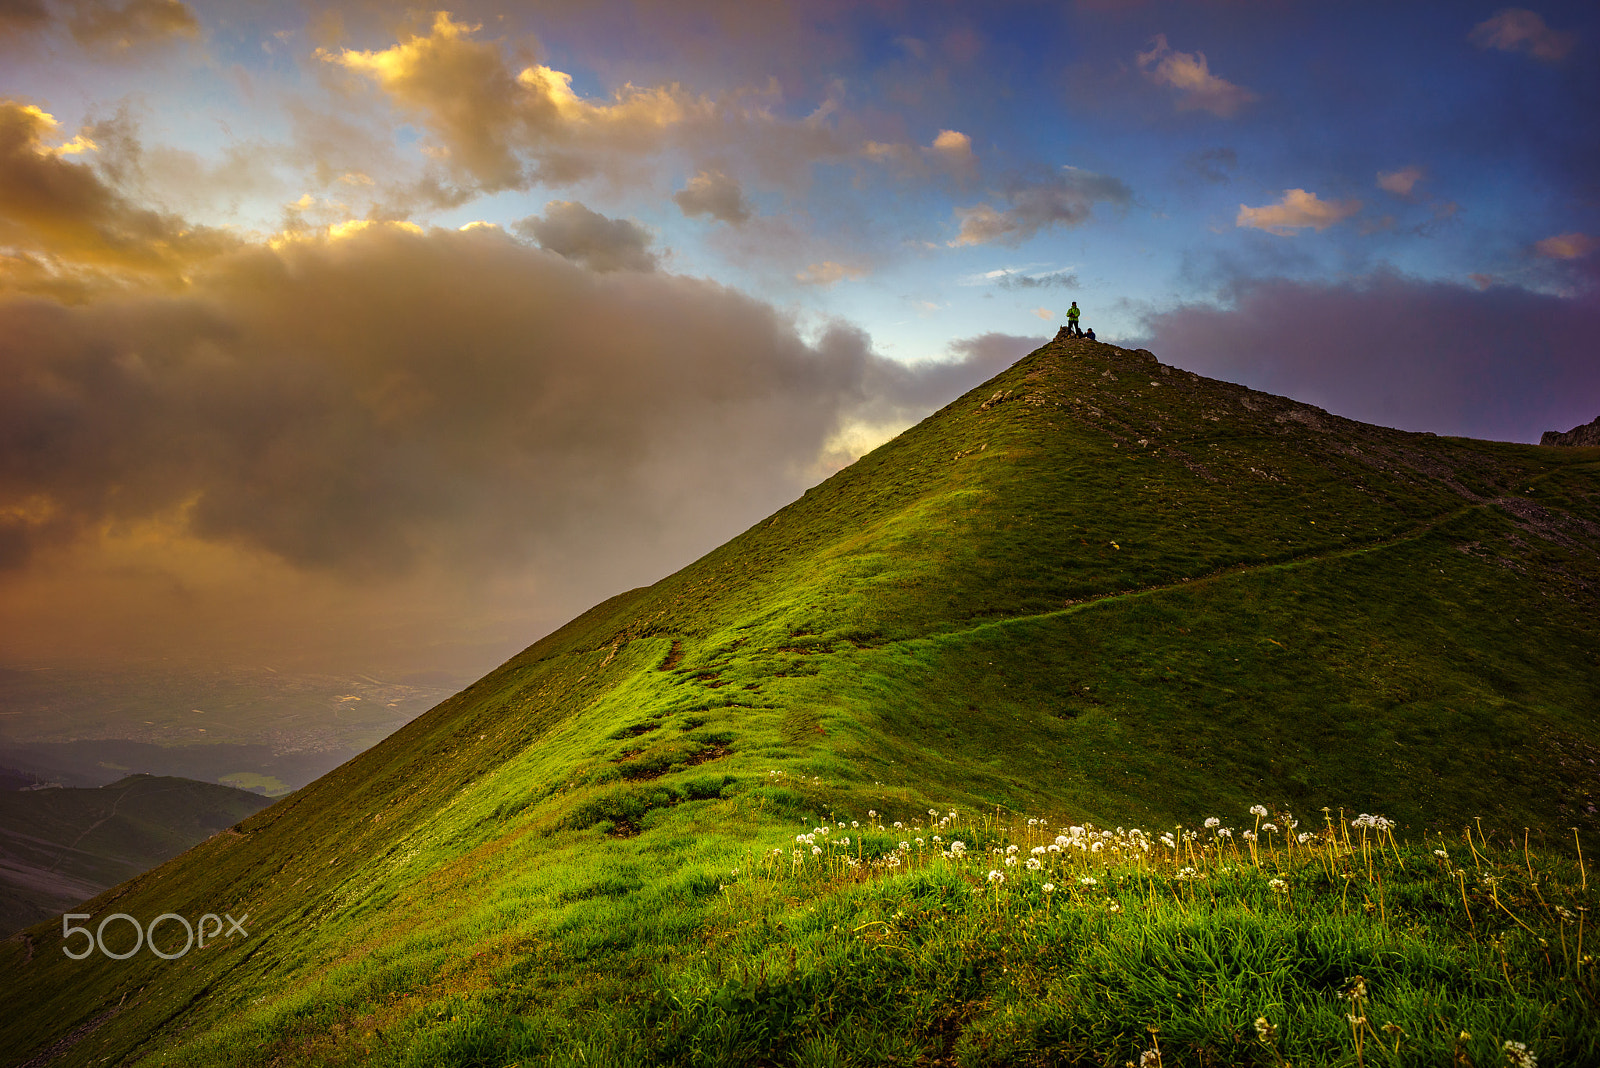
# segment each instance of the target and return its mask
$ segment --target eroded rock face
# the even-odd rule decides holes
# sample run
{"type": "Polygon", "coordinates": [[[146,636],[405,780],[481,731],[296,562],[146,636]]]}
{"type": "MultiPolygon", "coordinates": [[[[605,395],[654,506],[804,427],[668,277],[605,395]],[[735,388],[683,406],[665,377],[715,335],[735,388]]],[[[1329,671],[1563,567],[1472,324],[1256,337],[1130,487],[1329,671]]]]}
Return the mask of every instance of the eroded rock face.
{"type": "Polygon", "coordinates": [[[1567,432],[1547,431],[1541,437],[1540,444],[1549,446],[1584,447],[1600,446],[1600,416],[1589,423],[1581,425],[1567,432]]]}

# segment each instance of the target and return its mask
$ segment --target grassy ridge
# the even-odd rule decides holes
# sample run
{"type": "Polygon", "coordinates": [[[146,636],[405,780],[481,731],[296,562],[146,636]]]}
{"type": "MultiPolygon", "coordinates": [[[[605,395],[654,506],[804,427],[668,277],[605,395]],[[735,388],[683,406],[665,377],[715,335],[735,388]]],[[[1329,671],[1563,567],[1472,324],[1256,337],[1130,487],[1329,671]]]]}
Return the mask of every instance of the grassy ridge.
{"type": "Polygon", "coordinates": [[[61,1063],[151,1058],[223,1040],[240,1063],[423,1062],[453,1022],[502,1035],[510,1012],[528,1034],[562,1034],[573,1014],[615,1031],[641,1022],[643,992],[693,974],[695,947],[741,911],[719,890],[732,866],[830,814],[861,820],[869,807],[905,820],[932,805],[1058,813],[1069,819],[1161,825],[1264,801],[1303,813],[1352,802],[1401,820],[1413,836],[1478,816],[1509,830],[1596,829],[1596,583],[1600,576],[1600,453],[1404,435],[1165,367],[1146,354],[1078,342],[1047,346],[680,573],[601,604],[366,753],[212,842],[85,907],[94,914],[249,912],[251,933],[181,959],[66,960],[48,926],[0,946],[6,1047],[29,1055],[97,1019],[61,1063]],[[510,976],[528,976],[520,1000],[481,1002],[510,976]]]}

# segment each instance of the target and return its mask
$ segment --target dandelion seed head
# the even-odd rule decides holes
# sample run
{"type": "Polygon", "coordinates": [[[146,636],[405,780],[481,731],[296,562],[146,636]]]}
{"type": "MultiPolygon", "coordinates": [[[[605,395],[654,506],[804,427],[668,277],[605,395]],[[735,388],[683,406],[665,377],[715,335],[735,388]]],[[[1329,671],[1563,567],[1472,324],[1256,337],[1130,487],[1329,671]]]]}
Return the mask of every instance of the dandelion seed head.
{"type": "Polygon", "coordinates": [[[1261,818],[1265,818],[1268,814],[1267,809],[1261,805],[1257,804],[1250,807],[1249,811],[1251,815],[1261,818]]]}
{"type": "Polygon", "coordinates": [[[1041,888],[1046,893],[1052,893],[1056,888],[1054,884],[1050,882],[1045,882],[1041,888]]]}

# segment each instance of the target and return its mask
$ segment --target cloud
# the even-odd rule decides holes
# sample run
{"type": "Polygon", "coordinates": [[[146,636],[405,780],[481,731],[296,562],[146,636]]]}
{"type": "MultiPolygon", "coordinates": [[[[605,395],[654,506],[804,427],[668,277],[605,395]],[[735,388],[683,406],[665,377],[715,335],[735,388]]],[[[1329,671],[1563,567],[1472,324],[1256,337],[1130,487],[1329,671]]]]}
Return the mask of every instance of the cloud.
{"type": "Polygon", "coordinates": [[[1494,49],[1511,52],[1522,52],[1542,62],[1557,63],[1564,59],[1576,45],[1576,34],[1552,30],[1540,15],[1530,10],[1518,8],[1507,8],[1500,11],[1493,17],[1475,26],[1470,35],[1470,40],[1480,49],[1494,49]]]}
{"type": "Polygon", "coordinates": [[[1600,247],[1600,239],[1583,233],[1573,232],[1545,238],[1535,243],[1534,250],[1538,255],[1552,259],[1569,260],[1585,257],[1600,247]]]}
{"type": "Polygon", "coordinates": [[[371,79],[402,108],[419,116],[439,141],[444,158],[456,172],[488,191],[522,188],[531,183],[568,184],[615,168],[617,160],[659,150],[665,131],[710,108],[709,102],[692,99],[676,85],[644,90],[627,84],[609,102],[597,103],[574,94],[570,75],[543,65],[530,65],[513,75],[496,43],[471,39],[482,26],[453,21],[448,12],[438,12],[427,36],[416,35],[386,50],[318,52],[323,60],[371,79]],[[523,153],[534,162],[531,171],[524,172],[523,153]]]}
{"type": "Polygon", "coordinates": [[[1338,285],[1251,278],[1235,283],[1229,303],[1181,307],[1149,317],[1149,347],[1167,362],[1324,407],[1336,414],[1393,427],[1502,440],[1537,441],[1542,431],[1573,426],[1600,415],[1600,365],[1592,359],[1593,339],[1600,331],[1600,303],[1592,292],[1580,298],[1562,298],[1478,279],[1467,285],[1419,280],[1386,269],[1338,285]]]}
{"type": "Polygon", "coordinates": [[[0,100],[0,246],[40,255],[53,262],[174,277],[193,264],[237,245],[237,240],[219,231],[187,225],[181,218],[134,206],[109,186],[88,164],[76,162],[74,157],[94,151],[93,139],[81,134],[54,147],[46,142],[60,139],[54,117],[35,106],[11,100],[0,100]]]}
{"type": "Polygon", "coordinates": [[[318,54],[330,67],[374,83],[391,103],[427,130],[433,143],[422,146],[457,185],[489,192],[540,185],[563,186],[601,177],[616,186],[649,186],[654,179],[648,164],[668,153],[691,158],[703,172],[749,173],[777,185],[803,185],[811,163],[860,156],[865,150],[859,137],[841,133],[843,83],[830,83],[822,103],[801,119],[779,115],[784,96],[776,79],[763,86],[728,89],[714,98],[691,93],[675,82],[644,88],[627,82],[604,99],[579,96],[569,73],[538,63],[509,66],[502,42],[477,38],[483,26],[454,19],[440,11],[426,33],[414,33],[385,50],[319,50],[318,54]]]}
{"type": "Polygon", "coordinates": [[[796,280],[802,284],[827,288],[846,278],[854,280],[865,276],[869,272],[863,267],[841,264],[834,261],[824,261],[810,265],[795,275],[796,280]]]}
{"type": "Polygon", "coordinates": [[[960,225],[957,237],[948,243],[951,247],[995,243],[1014,246],[1031,238],[1044,229],[1056,226],[1076,226],[1087,220],[1096,202],[1125,206],[1131,201],[1131,193],[1121,179],[1069,167],[1042,180],[1018,179],[998,194],[1005,204],[1003,210],[986,203],[954,210],[960,225]]]}
{"type": "Polygon", "coordinates": [[[1359,200],[1321,201],[1316,194],[1298,188],[1286,190],[1281,201],[1275,204],[1254,208],[1241,204],[1236,220],[1237,227],[1261,229],[1280,236],[1291,236],[1295,230],[1309,228],[1321,231],[1359,212],[1363,204],[1359,200]]]}
{"type": "Polygon", "coordinates": [[[691,178],[685,188],[674,194],[672,198],[684,214],[689,216],[708,215],[735,226],[750,220],[753,212],[737,180],[719,171],[701,171],[691,178]]]}
{"type": "Polygon", "coordinates": [[[1175,52],[1169,47],[1165,34],[1157,34],[1150,51],[1138,53],[1136,59],[1139,68],[1152,82],[1177,90],[1177,106],[1179,110],[1203,110],[1223,118],[1230,118],[1245,106],[1259,99],[1256,94],[1210,73],[1204,54],[1175,52]]]}
{"type": "Polygon", "coordinates": [[[930,156],[939,160],[952,169],[960,169],[969,168],[975,161],[970,137],[962,132],[946,129],[940,131],[927,150],[930,156]]]}
{"type": "MultiPolygon", "coordinates": [[[[803,340],[789,314],[717,283],[655,271],[598,271],[484,225],[460,231],[366,222],[237,249],[196,268],[186,289],[109,292],[72,302],[0,296],[0,571],[0,623],[25,586],[35,606],[49,601],[43,575],[74,584],[73,606],[101,605],[130,643],[158,611],[179,635],[196,636],[188,618],[225,618],[229,604],[267,605],[284,624],[272,648],[292,645],[294,607],[271,590],[306,591],[307,604],[336,605],[342,627],[377,633],[432,623],[443,590],[456,627],[484,630],[483,605],[514,588],[517,627],[496,641],[527,640],[531,603],[547,627],[622,589],[658,579],[795,497],[833,450],[841,427],[911,422],[993,371],[984,353],[917,368],[879,358],[863,333],[838,322],[803,340]]],[[[590,220],[571,208],[554,207],[543,218],[590,220]]]]}
{"type": "Polygon", "coordinates": [[[1032,314],[1041,319],[1047,321],[1052,321],[1055,317],[1054,311],[1041,307],[1032,310],[1032,314]]]}
{"type": "Polygon", "coordinates": [[[598,272],[622,270],[653,271],[659,266],[659,256],[650,249],[654,239],[650,229],[630,220],[609,218],[573,201],[552,201],[546,204],[543,217],[531,216],[514,224],[513,229],[537,242],[542,247],[598,272]]]}
{"type": "Polygon", "coordinates": [[[43,0],[0,0],[0,44],[7,35],[20,35],[43,29],[53,20],[43,0]]]}
{"type": "Polygon", "coordinates": [[[1190,154],[1184,161],[1186,168],[1206,182],[1216,184],[1229,181],[1238,165],[1237,153],[1234,149],[1227,147],[1217,147],[1190,154]]]}
{"type": "Polygon", "coordinates": [[[1027,290],[1048,288],[1075,289],[1081,286],[1077,275],[1068,269],[1030,275],[1018,272],[1006,272],[999,277],[996,284],[1003,289],[1023,289],[1027,290]]]}
{"type": "Polygon", "coordinates": [[[1417,183],[1423,179],[1424,171],[1418,166],[1409,166],[1392,172],[1379,172],[1377,176],[1377,186],[1399,197],[1410,197],[1417,183]]]}
{"type": "Polygon", "coordinates": [[[79,3],[68,24],[72,37],[86,49],[103,53],[121,53],[161,44],[176,39],[196,39],[200,33],[200,23],[193,10],[179,0],[131,0],[120,6],[100,0],[79,3]]]}

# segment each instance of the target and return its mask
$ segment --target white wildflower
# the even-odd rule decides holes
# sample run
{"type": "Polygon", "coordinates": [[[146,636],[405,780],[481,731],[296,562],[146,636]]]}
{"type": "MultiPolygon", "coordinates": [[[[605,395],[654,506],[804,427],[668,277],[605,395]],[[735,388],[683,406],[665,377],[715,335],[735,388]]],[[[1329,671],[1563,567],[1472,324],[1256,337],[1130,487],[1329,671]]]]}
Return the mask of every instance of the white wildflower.
{"type": "Polygon", "coordinates": [[[1041,889],[1046,893],[1052,893],[1055,889],[1055,885],[1049,881],[1043,884],[1041,889]]]}
{"type": "Polygon", "coordinates": [[[1079,884],[1082,885],[1089,886],[1098,885],[1098,880],[1092,876],[1084,876],[1079,878],[1079,884]]]}
{"type": "Polygon", "coordinates": [[[1004,883],[1005,877],[1000,871],[991,869],[987,875],[987,881],[993,883],[1004,883]]]}
{"type": "Polygon", "coordinates": [[[1204,823],[1205,828],[1210,829],[1214,829],[1221,826],[1220,818],[1216,817],[1208,817],[1204,823]]]}
{"type": "Polygon", "coordinates": [[[1268,814],[1267,808],[1258,804],[1252,806],[1249,810],[1250,814],[1259,818],[1265,818],[1268,814]]]}
{"type": "Polygon", "coordinates": [[[1043,866],[1041,861],[1036,858],[1030,857],[1026,862],[1026,866],[1028,870],[1037,871],[1041,870],[1043,866]]]}
{"type": "Polygon", "coordinates": [[[1536,1068],[1537,1063],[1533,1054],[1529,1052],[1525,1043],[1507,1040],[1502,1044],[1507,1058],[1513,1068],[1536,1068]]]}

